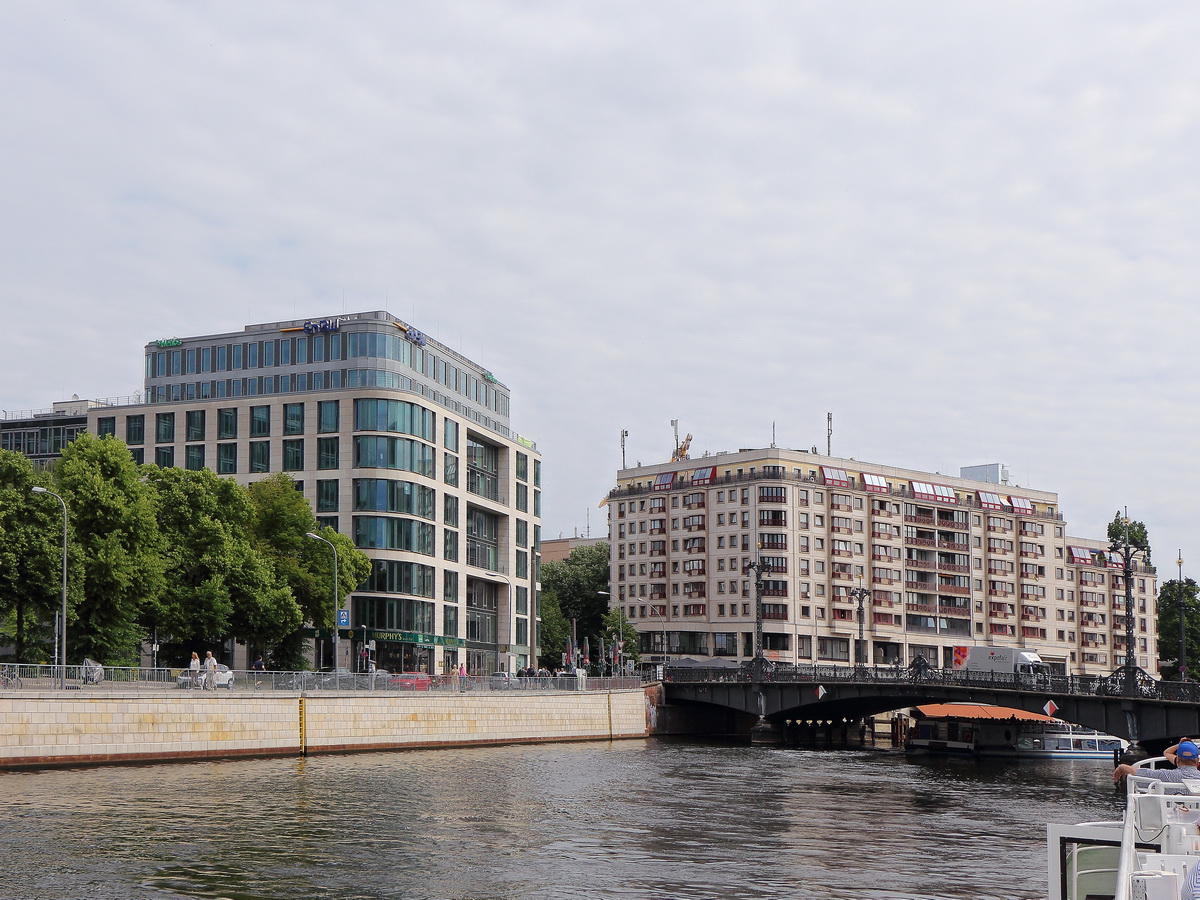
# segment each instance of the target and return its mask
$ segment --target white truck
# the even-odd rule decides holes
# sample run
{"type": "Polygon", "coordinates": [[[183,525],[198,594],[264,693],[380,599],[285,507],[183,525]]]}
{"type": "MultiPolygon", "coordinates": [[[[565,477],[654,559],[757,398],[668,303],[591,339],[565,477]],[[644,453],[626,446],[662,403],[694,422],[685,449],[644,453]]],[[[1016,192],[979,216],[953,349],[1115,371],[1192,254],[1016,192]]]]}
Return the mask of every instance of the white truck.
{"type": "Polygon", "coordinates": [[[1035,651],[1006,647],[954,646],[952,668],[969,672],[1017,675],[1039,675],[1050,676],[1051,670],[1035,651]]]}

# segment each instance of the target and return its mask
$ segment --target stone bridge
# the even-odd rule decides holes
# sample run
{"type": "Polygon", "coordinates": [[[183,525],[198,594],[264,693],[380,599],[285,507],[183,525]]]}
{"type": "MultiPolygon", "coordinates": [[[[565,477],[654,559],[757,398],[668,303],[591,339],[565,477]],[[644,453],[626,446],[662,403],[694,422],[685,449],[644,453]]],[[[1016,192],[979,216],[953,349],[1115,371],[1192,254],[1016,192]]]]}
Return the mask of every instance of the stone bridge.
{"type": "Polygon", "coordinates": [[[682,719],[699,728],[724,719],[727,729],[770,734],[785,722],[857,720],[872,715],[933,703],[978,703],[1043,713],[1152,747],[1163,746],[1181,736],[1200,735],[1200,683],[1159,681],[1141,670],[1119,670],[1108,676],[1058,676],[981,673],[958,670],[830,666],[771,667],[758,663],[740,669],[666,668],[664,698],[682,719]]]}

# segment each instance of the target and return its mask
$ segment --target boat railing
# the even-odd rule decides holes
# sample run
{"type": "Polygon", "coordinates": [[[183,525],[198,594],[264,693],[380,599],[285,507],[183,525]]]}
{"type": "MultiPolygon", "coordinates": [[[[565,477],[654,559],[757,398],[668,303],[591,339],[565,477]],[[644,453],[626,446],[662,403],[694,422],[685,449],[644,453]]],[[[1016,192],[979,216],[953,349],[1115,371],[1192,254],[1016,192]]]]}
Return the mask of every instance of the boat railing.
{"type": "MultiPolygon", "coordinates": [[[[1200,781],[1194,788],[1188,783],[1170,783],[1134,774],[1127,777],[1126,813],[1124,818],[1115,900],[1133,900],[1134,874],[1149,871],[1175,873],[1180,888],[1187,883],[1192,870],[1200,857],[1200,795],[1200,781]],[[1158,852],[1145,854],[1149,847],[1158,847],[1158,852]]],[[[1137,762],[1137,768],[1158,768],[1167,761],[1163,756],[1137,762]]]]}

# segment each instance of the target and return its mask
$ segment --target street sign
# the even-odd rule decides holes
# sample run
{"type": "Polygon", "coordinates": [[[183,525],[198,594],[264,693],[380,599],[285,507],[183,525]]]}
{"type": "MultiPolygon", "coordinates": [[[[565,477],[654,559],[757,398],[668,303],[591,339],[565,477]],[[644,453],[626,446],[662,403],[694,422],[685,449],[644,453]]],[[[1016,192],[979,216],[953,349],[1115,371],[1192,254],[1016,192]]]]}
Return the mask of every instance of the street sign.
{"type": "Polygon", "coordinates": [[[348,627],[350,624],[350,610],[337,610],[337,627],[348,627]]]}

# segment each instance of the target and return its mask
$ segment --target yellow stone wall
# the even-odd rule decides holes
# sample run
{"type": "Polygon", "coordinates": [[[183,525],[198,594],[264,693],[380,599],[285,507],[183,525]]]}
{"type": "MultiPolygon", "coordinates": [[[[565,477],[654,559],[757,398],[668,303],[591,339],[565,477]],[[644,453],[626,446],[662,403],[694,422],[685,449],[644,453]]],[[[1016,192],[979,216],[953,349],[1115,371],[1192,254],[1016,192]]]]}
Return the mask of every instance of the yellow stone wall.
{"type": "Polygon", "coordinates": [[[583,740],[642,737],[647,733],[644,693],[640,690],[606,692],[430,694],[385,695],[356,693],[268,694],[183,692],[168,696],[116,691],[84,695],[29,691],[0,694],[0,767],[255,755],[270,755],[513,742],[583,740]]]}

